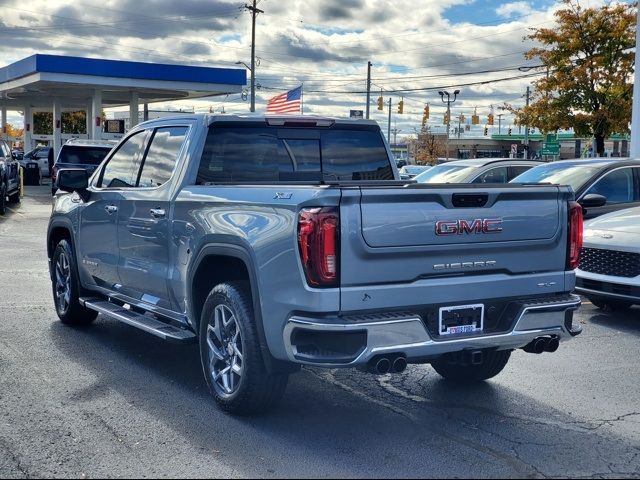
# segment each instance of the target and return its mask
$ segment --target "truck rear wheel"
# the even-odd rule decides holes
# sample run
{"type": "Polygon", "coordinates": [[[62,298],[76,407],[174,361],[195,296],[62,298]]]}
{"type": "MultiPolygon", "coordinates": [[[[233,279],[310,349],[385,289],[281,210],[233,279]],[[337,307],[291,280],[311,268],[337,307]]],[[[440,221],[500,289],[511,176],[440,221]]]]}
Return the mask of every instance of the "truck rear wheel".
{"type": "Polygon", "coordinates": [[[505,367],[511,355],[511,350],[503,350],[501,351],[484,351],[482,363],[478,364],[464,363],[453,363],[449,359],[445,358],[433,361],[432,366],[438,374],[447,380],[460,383],[468,383],[484,381],[498,375],[505,367]]]}
{"type": "Polygon", "coordinates": [[[199,338],[201,362],[206,381],[212,395],[223,410],[234,414],[245,415],[262,412],[271,408],[279,401],[284,393],[288,379],[288,374],[270,374],[265,367],[258,338],[248,286],[242,282],[230,282],[217,285],[209,294],[205,302],[201,316],[199,338]]]}
{"type": "Polygon", "coordinates": [[[91,323],[96,319],[98,312],[87,308],[81,305],[79,301],[79,294],[80,288],[77,270],[71,246],[68,241],[63,239],[57,245],[52,258],[52,266],[53,270],[52,287],[56,312],[62,323],[70,325],[87,325],[91,323]]]}

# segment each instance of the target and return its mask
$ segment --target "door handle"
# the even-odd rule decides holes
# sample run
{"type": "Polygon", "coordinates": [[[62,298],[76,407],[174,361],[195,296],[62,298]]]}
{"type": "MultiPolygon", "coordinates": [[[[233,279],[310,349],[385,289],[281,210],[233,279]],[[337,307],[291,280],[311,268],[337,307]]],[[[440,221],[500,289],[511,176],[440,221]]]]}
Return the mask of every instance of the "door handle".
{"type": "Polygon", "coordinates": [[[150,209],[151,216],[154,218],[164,218],[166,214],[165,209],[155,208],[154,209],[150,209]]]}
{"type": "Polygon", "coordinates": [[[109,206],[105,206],[105,209],[108,214],[112,214],[117,212],[118,211],[118,207],[114,205],[107,205],[109,206]]]}

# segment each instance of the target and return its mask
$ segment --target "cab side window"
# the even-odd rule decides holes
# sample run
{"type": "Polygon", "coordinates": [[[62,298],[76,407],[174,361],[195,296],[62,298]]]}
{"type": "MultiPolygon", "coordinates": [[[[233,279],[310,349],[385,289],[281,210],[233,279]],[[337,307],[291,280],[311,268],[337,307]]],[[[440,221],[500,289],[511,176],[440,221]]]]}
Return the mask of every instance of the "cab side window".
{"type": "Polygon", "coordinates": [[[634,177],[632,168],[622,168],[608,173],[589,189],[585,194],[598,194],[607,198],[607,204],[615,204],[635,202],[639,200],[638,193],[634,187],[634,177]]]}
{"type": "Polygon", "coordinates": [[[140,131],[128,138],[118,149],[112,156],[104,168],[97,186],[101,188],[127,188],[136,186],[139,171],[140,163],[147,144],[148,131],[140,131]]]}

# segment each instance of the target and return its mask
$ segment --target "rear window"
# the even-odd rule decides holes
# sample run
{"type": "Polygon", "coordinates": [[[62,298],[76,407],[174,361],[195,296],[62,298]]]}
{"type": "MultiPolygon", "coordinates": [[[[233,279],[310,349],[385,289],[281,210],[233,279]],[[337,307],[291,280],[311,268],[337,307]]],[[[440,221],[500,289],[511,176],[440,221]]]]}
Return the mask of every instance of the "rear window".
{"type": "Polygon", "coordinates": [[[238,183],[290,181],[353,180],[378,180],[393,179],[393,171],[380,132],[376,130],[331,129],[327,130],[309,128],[299,129],[262,126],[258,127],[210,127],[198,173],[197,184],[202,185],[226,183],[238,183]]]}
{"type": "Polygon", "coordinates": [[[64,164],[74,164],[99,165],[110,151],[111,147],[99,147],[77,146],[72,146],[68,145],[61,148],[57,162],[64,164]]]}

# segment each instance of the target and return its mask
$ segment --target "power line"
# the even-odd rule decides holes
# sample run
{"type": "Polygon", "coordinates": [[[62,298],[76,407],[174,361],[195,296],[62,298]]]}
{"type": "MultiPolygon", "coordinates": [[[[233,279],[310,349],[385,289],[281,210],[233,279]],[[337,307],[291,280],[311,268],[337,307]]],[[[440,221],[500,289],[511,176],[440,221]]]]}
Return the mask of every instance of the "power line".
{"type": "MultiPolygon", "coordinates": [[[[502,78],[490,80],[474,82],[453,84],[441,86],[400,89],[385,90],[384,94],[410,92],[425,91],[440,90],[449,88],[471,86],[480,85],[484,85],[512,80],[525,79],[544,74],[547,72],[537,72],[531,74],[516,76],[502,78]]],[[[367,91],[346,91],[324,90],[308,90],[304,93],[319,93],[342,94],[363,94],[367,91]]],[[[263,86],[262,89],[275,90],[280,89],[275,87],[267,87],[263,86]]]]}

